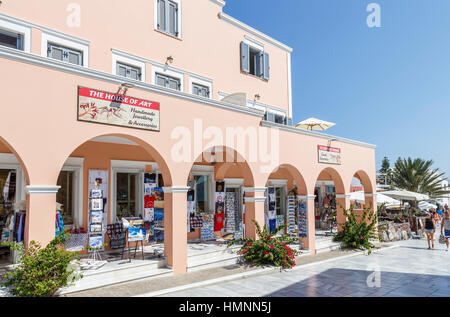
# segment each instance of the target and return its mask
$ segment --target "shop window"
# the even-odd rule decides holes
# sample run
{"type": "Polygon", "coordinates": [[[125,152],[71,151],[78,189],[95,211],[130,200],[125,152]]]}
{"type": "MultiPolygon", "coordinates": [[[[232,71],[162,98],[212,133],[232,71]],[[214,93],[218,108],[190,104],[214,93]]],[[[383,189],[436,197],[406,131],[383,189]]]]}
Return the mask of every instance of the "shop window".
{"type": "Polygon", "coordinates": [[[205,175],[194,176],[195,186],[195,200],[197,204],[197,210],[199,213],[203,213],[208,211],[209,203],[209,194],[208,196],[209,190],[209,176],[205,175]]]}
{"type": "Polygon", "coordinates": [[[179,9],[179,1],[163,0],[157,0],[157,29],[160,31],[179,38],[179,26],[180,22],[179,9]]]}
{"type": "Polygon", "coordinates": [[[168,88],[180,91],[181,89],[181,83],[180,79],[160,74],[157,73],[155,79],[156,77],[156,85],[162,86],[168,88]]]}
{"type": "Polygon", "coordinates": [[[275,190],[276,208],[276,212],[277,216],[284,216],[286,215],[285,200],[284,188],[282,187],[276,187],[275,190]]]}
{"type": "Polygon", "coordinates": [[[120,219],[124,217],[135,217],[139,214],[138,207],[138,187],[139,174],[135,173],[117,173],[116,180],[116,217],[120,219]]]}
{"type": "Polygon", "coordinates": [[[128,65],[121,63],[117,62],[117,75],[121,76],[135,80],[142,80],[142,73],[141,68],[128,65]]]}
{"type": "Polygon", "coordinates": [[[209,87],[208,87],[201,85],[193,83],[192,87],[192,91],[195,95],[207,98],[211,97],[210,96],[210,91],[209,87]]]}
{"type": "Polygon", "coordinates": [[[0,29],[0,45],[3,46],[20,50],[24,50],[23,39],[23,35],[21,34],[15,33],[0,29]]]}
{"type": "Polygon", "coordinates": [[[241,71],[259,77],[269,80],[270,78],[270,61],[269,54],[259,48],[254,47],[245,42],[241,42],[241,71]]]}
{"type": "Polygon", "coordinates": [[[75,50],[67,47],[56,45],[57,44],[48,43],[47,46],[48,47],[47,52],[47,56],[51,58],[77,65],[83,65],[83,53],[80,51],[75,50]]]}
{"type": "Polygon", "coordinates": [[[280,115],[272,112],[266,112],[265,116],[265,120],[271,122],[273,122],[279,124],[284,124],[286,123],[285,116],[280,115]]]}
{"type": "Polygon", "coordinates": [[[74,225],[74,172],[70,171],[62,171],[59,175],[57,182],[57,185],[62,187],[58,191],[56,197],[56,201],[61,204],[62,204],[62,208],[61,215],[62,216],[64,225],[74,225]]]}

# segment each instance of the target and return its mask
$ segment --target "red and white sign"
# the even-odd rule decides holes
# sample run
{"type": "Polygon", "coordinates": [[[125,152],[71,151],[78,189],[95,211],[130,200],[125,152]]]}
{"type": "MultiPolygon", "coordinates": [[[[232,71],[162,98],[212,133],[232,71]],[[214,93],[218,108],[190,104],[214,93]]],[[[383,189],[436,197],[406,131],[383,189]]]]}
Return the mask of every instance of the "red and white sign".
{"type": "Polygon", "coordinates": [[[78,87],[78,120],[83,121],[113,125],[121,126],[140,129],[156,131],[160,131],[160,105],[159,103],[131,97],[124,95],[87,88],[82,87],[78,87]]]}
{"type": "Polygon", "coordinates": [[[332,164],[341,165],[341,150],[338,148],[334,148],[326,146],[318,146],[319,163],[332,164]]]}

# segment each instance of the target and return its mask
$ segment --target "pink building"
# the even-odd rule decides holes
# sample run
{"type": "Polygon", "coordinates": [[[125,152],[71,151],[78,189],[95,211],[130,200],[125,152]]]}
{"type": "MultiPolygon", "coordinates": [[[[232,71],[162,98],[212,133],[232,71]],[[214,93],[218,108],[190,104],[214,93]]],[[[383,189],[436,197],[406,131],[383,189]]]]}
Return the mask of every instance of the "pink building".
{"type": "MultiPolygon", "coordinates": [[[[0,6],[0,90],[1,94],[0,161],[1,216],[15,215],[21,228],[10,232],[10,239],[48,243],[55,235],[55,210],[59,209],[66,229],[73,227],[86,228],[91,238],[102,236],[108,226],[126,218],[137,217],[154,224],[148,231],[163,233],[164,249],[168,264],[178,274],[186,272],[187,241],[201,239],[203,234],[209,234],[205,228],[188,220],[206,219],[207,213],[215,219],[215,236],[231,233],[255,237],[254,219],[263,224],[272,208],[266,199],[268,188],[275,188],[277,217],[289,224],[289,196],[295,197],[295,210],[301,201],[306,207],[302,223],[305,233],[300,239],[309,250],[315,251],[314,189],[317,181],[333,181],[338,205],[347,206],[353,176],[359,178],[366,193],[366,204],[375,204],[375,146],[353,140],[297,129],[292,126],[291,48],[222,12],[225,2],[221,0],[80,1],[4,1],[0,6]],[[92,194],[97,179],[103,206],[92,194]],[[234,199],[234,215],[228,218],[228,199],[234,199]],[[217,223],[218,209],[224,208],[225,224],[217,223]],[[163,197],[155,197],[155,186],[165,192],[163,197]],[[92,221],[100,214],[99,222],[92,221]]],[[[295,223],[291,233],[298,234],[299,223],[295,223]]],[[[338,209],[338,220],[343,220],[342,211],[338,209]]]]}

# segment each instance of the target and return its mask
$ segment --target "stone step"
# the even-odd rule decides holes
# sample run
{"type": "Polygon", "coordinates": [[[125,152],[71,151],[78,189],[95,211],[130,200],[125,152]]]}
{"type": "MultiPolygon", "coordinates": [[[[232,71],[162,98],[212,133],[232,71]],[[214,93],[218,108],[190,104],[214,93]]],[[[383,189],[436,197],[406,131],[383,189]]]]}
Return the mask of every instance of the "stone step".
{"type": "Polygon", "coordinates": [[[132,263],[123,263],[127,261],[117,261],[117,263],[108,263],[106,267],[103,267],[96,270],[91,270],[81,271],[83,278],[77,281],[74,286],[68,287],[60,290],[59,295],[77,292],[85,290],[97,288],[141,279],[155,277],[160,277],[164,275],[172,275],[173,270],[166,267],[166,260],[160,260],[132,261],[132,263]]]}
{"type": "Polygon", "coordinates": [[[222,267],[236,264],[239,260],[240,256],[235,253],[230,254],[217,255],[214,257],[206,259],[188,259],[188,272],[191,272],[218,267],[222,267]]]}

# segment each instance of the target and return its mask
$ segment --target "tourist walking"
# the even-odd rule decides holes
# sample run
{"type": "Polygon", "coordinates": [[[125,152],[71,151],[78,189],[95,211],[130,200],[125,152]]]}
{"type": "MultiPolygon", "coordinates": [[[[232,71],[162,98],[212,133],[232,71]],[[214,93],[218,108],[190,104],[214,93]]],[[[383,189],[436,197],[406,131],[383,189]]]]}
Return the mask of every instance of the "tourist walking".
{"type": "Polygon", "coordinates": [[[426,218],[425,219],[425,223],[424,227],[427,238],[428,245],[428,249],[434,248],[434,238],[435,228],[436,230],[435,224],[432,213],[430,213],[432,212],[428,213],[426,218]]]}
{"type": "Polygon", "coordinates": [[[450,228],[450,211],[447,209],[444,214],[444,216],[441,225],[441,235],[445,235],[444,236],[446,243],[446,247],[447,245],[446,251],[450,250],[449,249],[450,228]]]}

